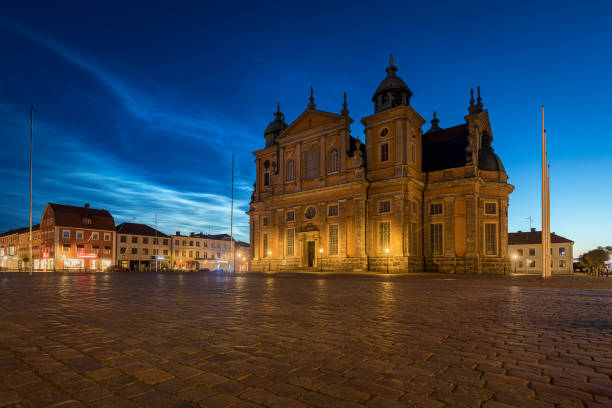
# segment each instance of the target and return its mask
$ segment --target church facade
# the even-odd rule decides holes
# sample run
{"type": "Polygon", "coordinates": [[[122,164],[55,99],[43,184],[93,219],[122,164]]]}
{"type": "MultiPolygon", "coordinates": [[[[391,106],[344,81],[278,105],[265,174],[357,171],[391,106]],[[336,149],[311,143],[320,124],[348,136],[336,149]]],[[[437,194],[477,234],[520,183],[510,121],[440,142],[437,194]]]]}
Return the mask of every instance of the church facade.
{"type": "Polygon", "coordinates": [[[251,270],[267,271],[305,269],[335,271],[496,273],[509,273],[507,218],[509,195],[513,190],[501,161],[491,148],[492,132],[487,111],[483,107],[479,88],[476,101],[472,92],[465,122],[446,129],[440,128],[435,113],[429,131],[421,131],[426,121],[410,106],[411,90],[397,74],[392,58],[385,77],[373,95],[374,113],[361,119],[365,135],[365,143],[352,136],[345,94],[343,107],[339,114],[317,110],[312,92],[307,109],[288,126],[279,108],[264,133],[266,147],[255,152],[256,180],[248,214],[250,218],[251,270]]]}

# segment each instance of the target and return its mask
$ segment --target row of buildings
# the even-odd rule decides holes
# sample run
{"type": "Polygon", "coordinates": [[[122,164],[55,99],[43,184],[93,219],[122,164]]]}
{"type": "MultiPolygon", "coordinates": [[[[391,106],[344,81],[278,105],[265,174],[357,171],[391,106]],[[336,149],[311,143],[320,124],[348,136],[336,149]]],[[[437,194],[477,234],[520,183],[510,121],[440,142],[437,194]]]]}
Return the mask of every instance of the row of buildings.
{"type": "MultiPolygon", "coordinates": [[[[421,129],[426,121],[410,104],[413,93],[397,73],[398,69],[391,58],[384,77],[372,95],[373,113],[361,119],[366,143],[351,134],[351,123],[345,94],[340,113],[317,110],[312,89],[306,109],[289,125],[279,107],[264,132],[265,147],[255,152],[256,179],[249,209],[252,270],[295,269],[406,272],[463,272],[500,274],[533,269],[532,242],[525,242],[525,256],[509,252],[508,216],[509,196],[514,188],[499,157],[494,151],[492,126],[478,89],[476,99],[472,89],[464,121],[452,127],[441,128],[435,110],[428,130],[421,129]]],[[[558,260],[559,269],[570,266],[558,260]]]]}
{"type": "MultiPolygon", "coordinates": [[[[32,226],[32,268],[37,271],[72,270],[103,271],[114,265],[135,271],[158,270],[188,270],[213,269],[234,270],[232,255],[232,242],[228,234],[213,235],[200,233],[181,234],[179,230],[173,235],[168,235],[145,224],[127,223],[116,225],[113,217],[107,210],[95,209],[86,204],[82,207],[49,203],[43,212],[40,223],[32,226]]],[[[0,234],[0,270],[20,270],[29,269],[30,257],[29,228],[21,228],[0,234]]],[[[234,240],[236,263],[236,269],[247,269],[248,244],[234,240]]]]}

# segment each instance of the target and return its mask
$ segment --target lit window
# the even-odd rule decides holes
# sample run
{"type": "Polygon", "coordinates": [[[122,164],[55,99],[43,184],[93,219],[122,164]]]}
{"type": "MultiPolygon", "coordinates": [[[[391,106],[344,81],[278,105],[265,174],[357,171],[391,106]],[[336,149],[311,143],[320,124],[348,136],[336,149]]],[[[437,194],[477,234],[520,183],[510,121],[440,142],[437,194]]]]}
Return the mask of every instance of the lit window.
{"type": "Polygon", "coordinates": [[[385,162],[389,160],[389,145],[388,143],[384,143],[380,145],[380,160],[381,162],[385,162]]]}
{"type": "Polygon", "coordinates": [[[294,221],[294,216],[295,218],[294,211],[288,211],[286,214],[286,220],[289,221],[294,221]]]}
{"type": "Polygon", "coordinates": [[[497,255],[497,243],[496,224],[492,223],[485,223],[485,253],[488,255],[497,255]]]}
{"type": "Polygon", "coordinates": [[[338,205],[332,205],[328,207],[328,216],[338,216],[338,205]]]}
{"type": "Polygon", "coordinates": [[[497,213],[496,208],[496,203],[485,203],[485,214],[491,215],[495,215],[497,213]]]}
{"type": "Polygon", "coordinates": [[[562,256],[566,255],[566,249],[564,247],[560,247],[558,251],[560,253],[558,254],[562,256]]]}
{"type": "Polygon", "coordinates": [[[99,240],[99,233],[97,232],[92,232],[91,235],[91,239],[94,240],[99,240]]]}
{"type": "Polygon", "coordinates": [[[439,215],[443,213],[443,207],[442,203],[433,203],[431,204],[430,205],[430,215],[439,215]]]}
{"type": "Polygon", "coordinates": [[[430,239],[432,254],[435,255],[441,255],[443,251],[443,231],[441,222],[436,224],[430,224],[430,239]]]}
{"type": "Polygon", "coordinates": [[[291,228],[290,228],[288,229],[287,230],[287,255],[290,256],[294,256],[294,249],[295,233],[295,229],[291,228]]]}
{"type": "Polygon", "coordinates": [[[329,225],[329,255],[338,255],[338,225],[336,224],[331,224],[333,225],[329,225]]]}
{"type": "Polygon", "coordinates": [[[291,181],[295,180],[295,163],[293,159],[291,159],[287,161],[286,170],[287,174],[286,175],[286,179],[287,181],[291,181]]]}
{"type": "Polygon", "coordinates": [[[535,268],[536,264],[536,261],[534,260],[528,260],[529,264],[529,268],[535,268]]]}
{"type": "Polygon", "coordinates": [[[69,252],[70,250],[70,244],[63,244],[63,252],[69,252]]]}
{"type": "Polygon", "coordinates": [[[517,253],[519,256],[523,256],[524,254],[523,249],[517,249],[517,253]]]}
{"type": "Polygon", "coordinates": [[[329,172],[332,173],[338,172],[338,164],[339,158],[338,149],[333,148],[330,152],[329,163],[329,172]]]}
{"type": "Polygon", "coordinates": [[[107,246],[105,246],[104,249],[104,254],[110,254],[111,252],[111,247],[107,246]]]}
{"type": "Polygon", "coordinates": [[[565,268],[566,266],[566,261],[564,260],[559,260],[559,267],[561,268],[565,268]]]}
{"type": "Polygon", "coordinates": [[[189,254],[188,255],[190,258],[193,257],[193,251],[189,251],[189,254]]]}
{"type": "Polygon", "coordinates": [[[391,235],[390,228],[390,222],[386,221],[388,222],[383,222],[379,223],[379,252],[384,253],[386,249],[390,249],[390,239],[391,235]]]}
{"type": "Polygon", "coordinates": [[[79,239],[83,239],[84,234],[83,231],[76,231],[76,238],[79,239]]]}
{"type": "Polygon", "coordinates": [[[384,200],[386,201],[382,201],[378,202],[378,212],[381,213],[389,213],[390,211],[390,200],[384,200]]]}
{"type": "Polygon", "coordinates": [[[529,248],[529,256],[535,256],[535,248],[529,248]]]}

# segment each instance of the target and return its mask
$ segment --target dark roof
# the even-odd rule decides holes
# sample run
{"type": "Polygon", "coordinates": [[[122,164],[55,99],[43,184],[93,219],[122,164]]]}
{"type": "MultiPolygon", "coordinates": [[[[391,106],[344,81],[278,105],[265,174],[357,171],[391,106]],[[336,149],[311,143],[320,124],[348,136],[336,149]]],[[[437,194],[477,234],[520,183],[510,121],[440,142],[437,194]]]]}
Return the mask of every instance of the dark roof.
{"type": "MultiPolygon", "coordinates": [[[[22,233],[29,232],[29,227],[21,227],[23,228],[19,228],[7,231],[3,233],[0,233],[0,237],[16,234],[20,234],[22,233]]],[[[40,224],[37,224],[32,226],[32,231],[35,231],[40,230],[40,224]]]]}
{"type": "Polygon", "coordinates": [[[108,211],[103,209],[95,209],[87,207],[80,207],[68,205],[49,203],[49,205],[54,212],[55,220],[54,224],[57,226],[62,226],[78,228],[86,228],[115,231],[115,226],[114,219],[108,211]],[[93,220],[91,224],[82,223],[85,218],[93,220]]]}
{"type": "MultiPolygon", "coordinates": [[[[542,231],[536,231],[534,227],[530,232],[524,232],[520,231],[518,232],[508,233],[508,245],[534,244],[541,244],[542,238],[542,231]]],[[[551,235],[551,243],[572,243],[574,242],[564,237],[558,235],[553,232],[551,235]]]]}
{"type": "Polygon", "coordinates": [[[480,149],[478,156],[478,165],[479,169],[487,171],[497,171],[505,173],[505,169],[498,155],[491,150],[480,149]]]}
{"type": "Polygon", "coordinates": [[[116,227],[116,231],[118,234],[141,235],[145,236],[160,237],[168,237],[168,235],[145,224],[142,224],[125,222],[116,227]]]}
{"type": "Polygon", "coordinates": [[[468,145],[467,138],[468,132],[467,123],[433,132],[428,132],[423,135],[423,171],[427,172],[465,166],[466,162],[466,154],[465,149],[468,145]]]}

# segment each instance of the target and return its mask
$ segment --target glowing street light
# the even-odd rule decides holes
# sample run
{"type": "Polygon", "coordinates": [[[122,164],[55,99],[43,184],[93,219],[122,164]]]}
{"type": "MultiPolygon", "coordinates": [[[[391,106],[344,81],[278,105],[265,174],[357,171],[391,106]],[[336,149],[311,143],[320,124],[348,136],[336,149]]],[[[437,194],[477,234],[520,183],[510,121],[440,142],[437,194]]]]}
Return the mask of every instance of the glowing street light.
{"type": "Polygon", "coordinates": [[[320,258],[321,258],[320,261],[320,270],[322,273],[322,264],[323,266],[322,258],[323,260],[322,255],[324,251],[323,248],[319,248],[321,249],[319,251],[321,255],[320,258]]]}
{"type": "Polygon", "coordinates": [[[513,254],[514,264],[514,272],[516,275],[516,268],[517,258],[517,254],[513,254]]]}
{"type": "Polygon", "coordinates": [[[387,254],[386,271],[387,275],[389,272],[389,248],[385,248],[385,253],[387,254]]]}
{"type": "MultiPolygon", "coordinates": [[[[270,257],[272,255],[272,251],[268,251],[268,256],[270,257]]],[[[269,261],[269,273],[271,270],[271,261],[269,261]]]]}

